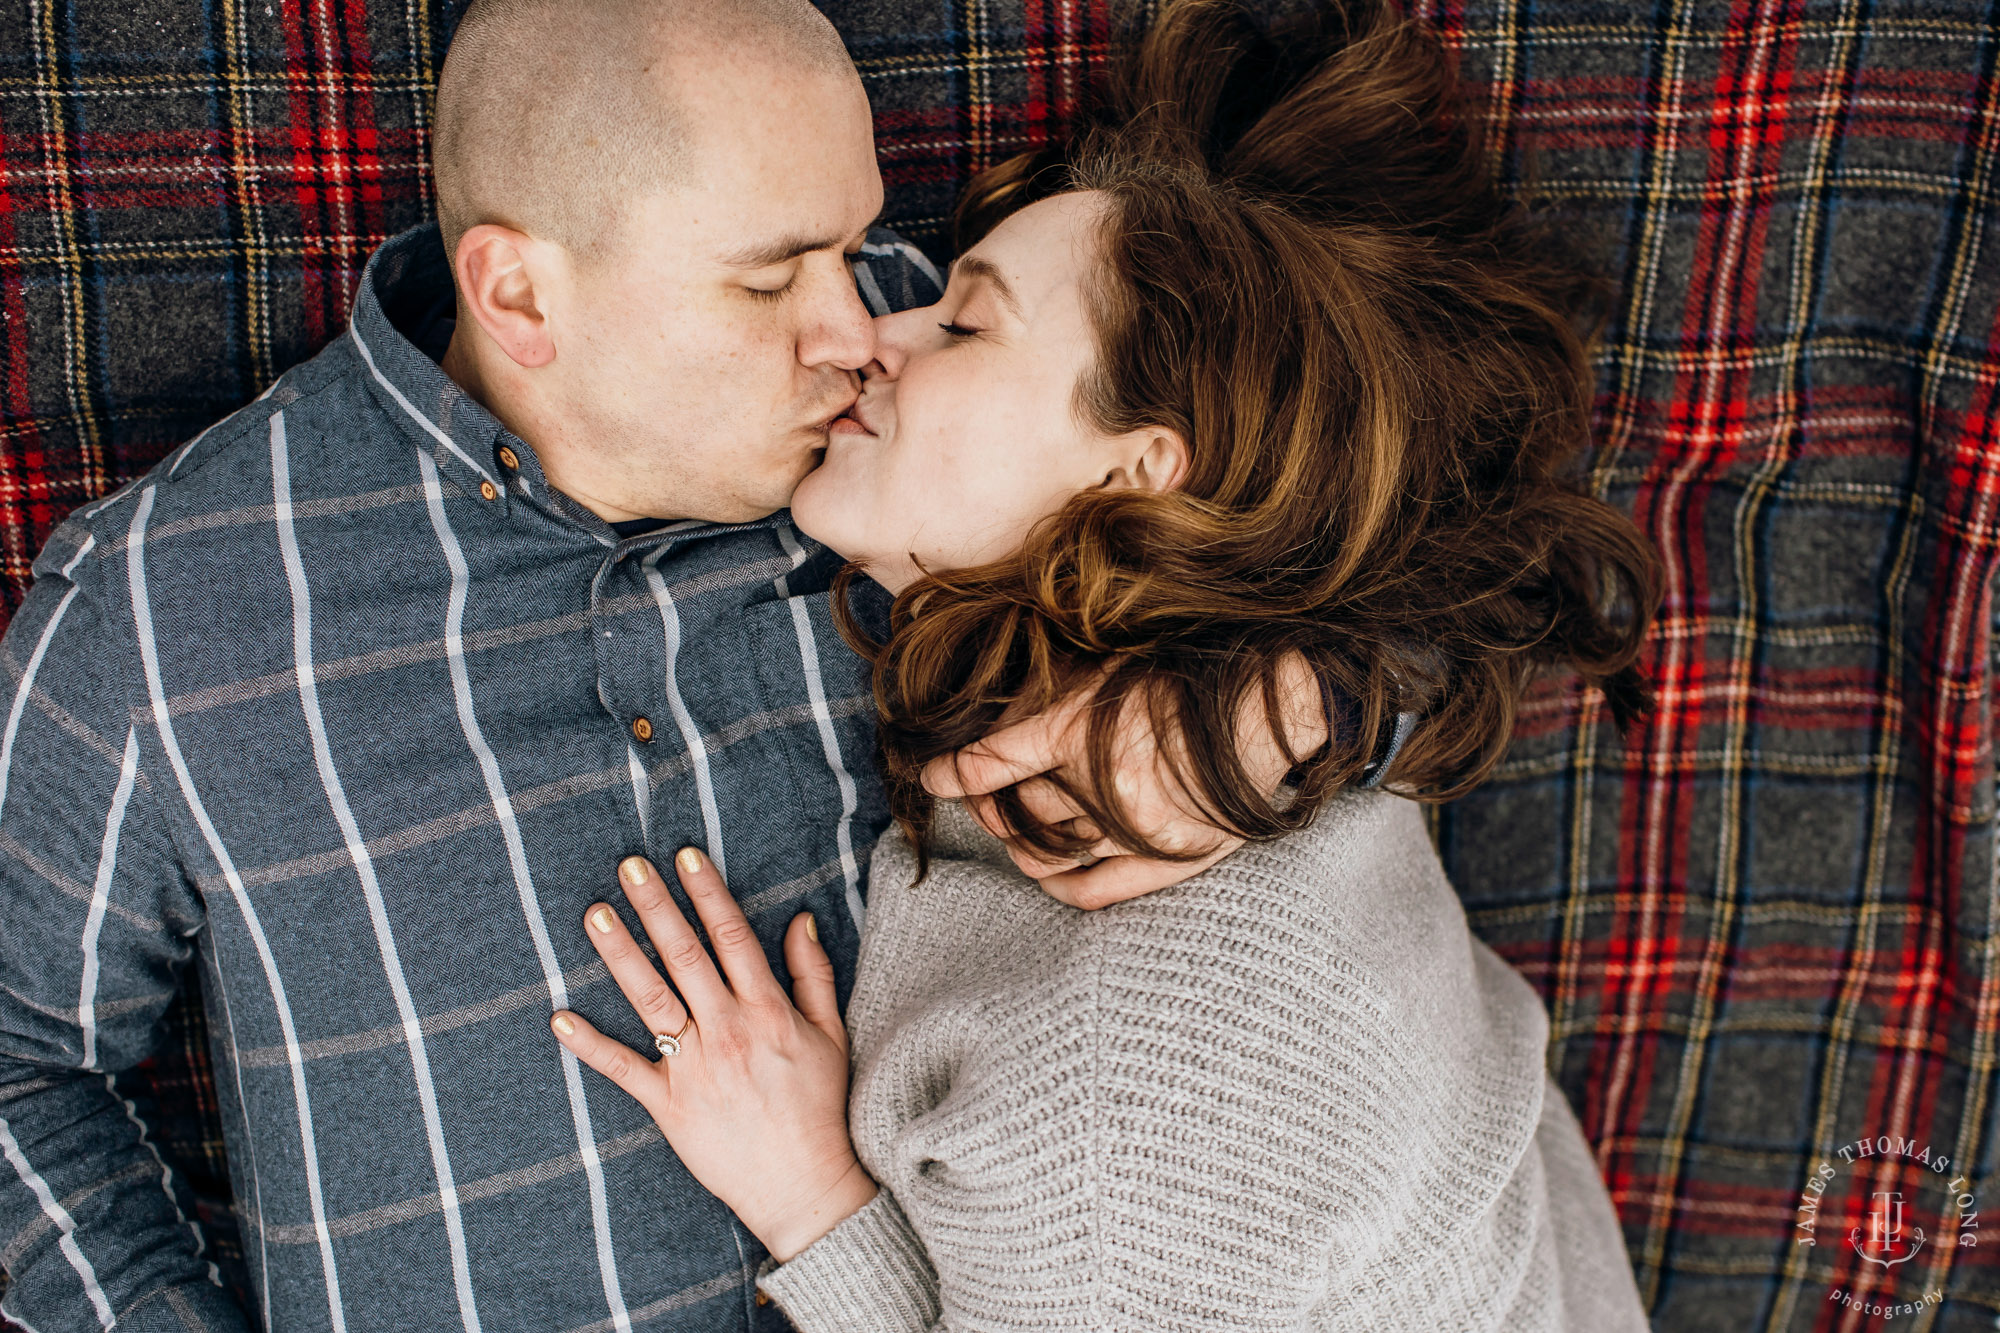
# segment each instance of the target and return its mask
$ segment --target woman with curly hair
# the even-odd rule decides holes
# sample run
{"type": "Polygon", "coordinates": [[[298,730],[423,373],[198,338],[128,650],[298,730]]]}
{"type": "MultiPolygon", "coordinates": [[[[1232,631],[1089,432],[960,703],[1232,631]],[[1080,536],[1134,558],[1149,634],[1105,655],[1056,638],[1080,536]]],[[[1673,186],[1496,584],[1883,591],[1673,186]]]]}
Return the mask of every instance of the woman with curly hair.
{"type": "Polygon", "coordinates": [[[611,912],[593,908],[589,931],[664,1055],[650,1063],[561,1012],[560,1040],[647,1105],[684,1163],[769,1250],[758,1286],[801,1329],[1212,1329],[1635,1330],[1645,1326],[1614,1213],[1580,1126],[1544,1068],[1548,1018],[1529,984],[1471,936],[1416,804],[1464,793],[1497,762],[1530,675],[1550,666],[1580,673],[1624,726],[1648,705],[1635,662],[1655,604],[1654,556],[1630,521],[1576,487],[1590,388],[1581,314],[1592,284],[1497,190],[1435,35],[1366,0],[1262,28],[1230,0],[1170,3],[1102,111],[1071,141],[1004,163],[976,179],[959,211],[961,254],[940,304],[884,317],[861,397],[794,500],[795,521],[896,596],[884,636],[847,626],[871,662],[897,823],[875,850],[860,963],[844,1026],[809,916],[787,934],[788,997],[712,865],[691,848],[676,863],[722,965],[720,974],[650,865],[626,862],[622,882],[666,965],[670,990],[611,912]],[[1190,806],[1248,843],[1183,884],[1091,913],[1044,894],[981,823],[1052,861],[1116,849],[1198,858],[1192,849],[1151,847],[1108,782],[1010,791],[976,809],[929,799],[918,774],[1005,721],[1075,703],[1104,774],[1124,709],[1143,708],[1181,745],[1156,756],[1190,806]],[[1277,795],[1237,739],[1267,731],[1283,746],[1277,795]]]}

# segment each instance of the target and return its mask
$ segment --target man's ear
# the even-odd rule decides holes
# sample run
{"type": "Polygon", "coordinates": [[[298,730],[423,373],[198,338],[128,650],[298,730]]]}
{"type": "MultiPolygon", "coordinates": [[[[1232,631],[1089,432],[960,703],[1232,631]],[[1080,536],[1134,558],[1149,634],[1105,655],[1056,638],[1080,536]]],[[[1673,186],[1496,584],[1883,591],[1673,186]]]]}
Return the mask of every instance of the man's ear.
{"type": "Polygon", "coordinates": [[[528,369],[547,365],[555,359],[556,348],[547,316],[546,293],[537,291],[538,280],[545,286],[551,279],[549,246],[518,231],[495,224],[482,224],[469,228],[461,237],[453,260],[461,304],[459,318],[472,318],[489,339],[516,363],[528,369]]]}
{"type": "Polygon", "coordinates": [[[1112,443],[1112,464],[1098,485],[1107,489],[1133,488],[1165,492],[1178,488],[1186,477],[1190,462],[1188,446],[1179,432],[1167,427],[1146,427],[1116,438],[1112,443]]]}

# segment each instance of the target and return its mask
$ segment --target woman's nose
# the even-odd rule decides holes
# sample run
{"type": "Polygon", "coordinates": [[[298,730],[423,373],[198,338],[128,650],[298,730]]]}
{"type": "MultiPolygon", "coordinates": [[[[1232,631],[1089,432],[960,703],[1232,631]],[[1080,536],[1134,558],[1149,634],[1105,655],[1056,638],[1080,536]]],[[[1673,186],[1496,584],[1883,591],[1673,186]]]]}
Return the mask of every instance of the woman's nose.
{"type": "Polygon", "coordinates": [[[936,306],[914,308],[879,316],[875,320],[875,365],[880,375],[892,379],[900,375],[912,355],[926,345],[926,333],[934,336],[939,322],[936,306]]]}
{"type": "Polygon", "coordinates": [[[898,330],[898,317],[893,314],[877,314],[876,319],[876,355],[862,369],[862,380],[892,380],[902,373],[902,365],[909,355],[895,337],[898,330]]]}

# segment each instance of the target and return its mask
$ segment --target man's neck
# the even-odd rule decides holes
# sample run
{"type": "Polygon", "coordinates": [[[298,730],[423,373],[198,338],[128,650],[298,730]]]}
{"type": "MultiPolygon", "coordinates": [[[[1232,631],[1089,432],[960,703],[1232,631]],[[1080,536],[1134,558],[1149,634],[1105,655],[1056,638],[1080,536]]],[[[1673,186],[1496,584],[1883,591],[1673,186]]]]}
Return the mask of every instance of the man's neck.
{"type": "Polygon", "coordinates": [[[486,357],[475,343],[477,324],[472,320],[459,318],[439,366],[455,384],[498,419],[504,427],[534,450],[548,484],[592,511],[609,524],[656,517],[628,507],[602,493],[603,489],[571,466],[571,452],[560,421],[534,405],[531,395],[522,391],[503,371],[488,374],[487,363],[498,350],[488,347],[486,357]]]}
{"type": "Polygon", "coordinates": [[[437,367],[533,451],[549,484],[606,522],[631,522],[636,518],[666,518],[637,510],[604,493],[606,488],[572,464],[575,456],[559,416],[540,407],[505,368],[492,368],[492,358],[503,353],[491,346],[479,346],[475,320],[461,317],[437,367]]]}

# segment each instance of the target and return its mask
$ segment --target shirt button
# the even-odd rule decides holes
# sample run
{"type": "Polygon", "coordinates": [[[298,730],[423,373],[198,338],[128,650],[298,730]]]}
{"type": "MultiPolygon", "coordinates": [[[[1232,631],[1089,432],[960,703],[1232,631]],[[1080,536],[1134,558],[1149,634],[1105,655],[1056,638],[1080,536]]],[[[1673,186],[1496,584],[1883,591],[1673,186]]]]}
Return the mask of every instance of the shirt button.
{"type": "Polygon", "coordinates": [[[757,1306],[764,1306],[769,1304],[770,1300],[769,1296],[764,1292],[760,1290],[755,1293],[754,1299],[757,1306]]]}
{"type": "Polygon", "coordinates": [[[519,460],[517,454],[509,447],[502,445],[498,451],[499,460],[504,467],[510,470],[517,470],[519,466],[519,460]]]}
{"type": "Polygon", "coordinates": [[[497,488],[491,480],[481,482],[480,493],[483,499],[489,502],[496,500],[499,493],[497,488]]]}
{"type": "Polygon", "coordinates": [[[631,726],[634,736],[642,743],[649,742],[653,734],[652,723],[646,718],[641,716],[634,719],[631,726]]]}

